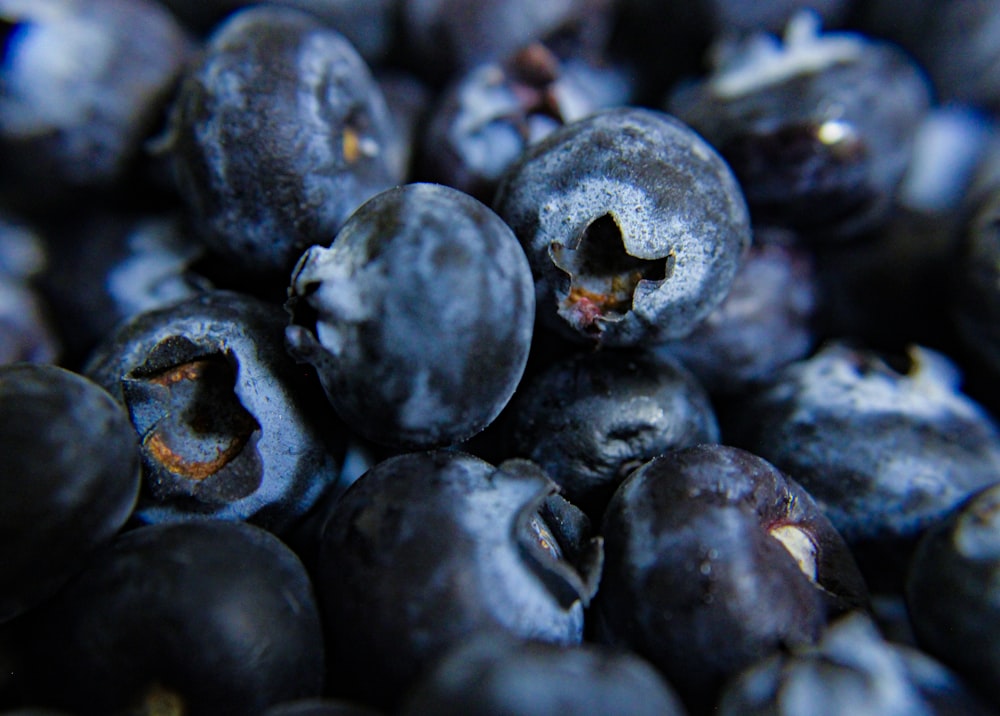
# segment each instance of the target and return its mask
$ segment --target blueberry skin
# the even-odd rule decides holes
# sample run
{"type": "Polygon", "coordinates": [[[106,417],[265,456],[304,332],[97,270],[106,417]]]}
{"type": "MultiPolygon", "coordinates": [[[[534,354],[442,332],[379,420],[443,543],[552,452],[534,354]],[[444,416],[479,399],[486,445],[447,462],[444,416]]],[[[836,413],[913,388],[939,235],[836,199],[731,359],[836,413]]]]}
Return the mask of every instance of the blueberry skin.
{"type": "Polygon", "coordinates": [[[148,525],[122,534],[52,602],[34,613],[25,633],[32,644],[27,676],[31,702],[59,707],[81,714],[105,714],[171,707],[174,713],[254,715],[279,702],[320,696],[324,673],[324,648],[318,610],[309,576],[294,554],[275,536],[253,525],[214,521],[148,525]]]}
{"type": "Polygon", "coordinates": [[[372,195],[399,182],[394,161],[396,134],[383,97],[366,64],[344,37],[309,14],[288,8],[257,6],[234,13],[213,32],[198,63],[186,73],[174,104],[170,135],[163,148],[173,159],[177,186],[207,245],[249,274],[287,276],[299,255],[310,245],[327,242],[355,208],[372,195]]]}
{"type": "Polygon", "coordinates": [[[883,221],[890,214],[895,194],[910,160],[914,136],[930,105],[930,87],[919,66],[896,46],[852,33],[821,33],[811,15],[801,14],[790,20],[783,42],[758,32],[719,53],[723,60],[705,80],[681,86],[667,99],[666,108],[702,134],[727,160],[742,185],[756,225],[773,225],[799,230],[817,242],[851,238],[883,221]]]}
{"type": "Polygon", "coordinates": [[[763,232],[756,232],[755,241],[737,272],[729,292],[721,304],[685,338],[666,342],[654,347],[655,352],[679,360],[713,396],[740,395],[767,381],[774,373],[790,363],[808,357],[817,339],[817,317],[819,309],[819,294],[812,255],[802,248],[756,241],[763,232]]]}
{"type": "Polygon", "coordinates": [[[420,674],[448,649],[474,634],[502,632],[557,644],[579,644],[583,635],[583,606],[593,594],[600,571],[600,540],[589,536],[586,520],[566,502],[551,498],[556,488],[538,468],[525,461],[508,461],[497,467],[460,451],[444,450],[400,455],[381,462],[357,480],[327,514],[314,577],[326,631],[333,693],[383,708],[393,707],[420,674]]]}
{"type": "Polygon", "coordinates": [[[565,497],[593,516],[600,516],[616,487],[632,470],[660,454],[672,449],[719,441],[719,427],[706,391],[688,371],[671,359],[635,349],[578,354],[553,365],[521,386],[507,413],[511,426],[511,453],[538,463],[559,486],[565,497]]]}
{"type": "Polygon", "coordinates": [[[688,127],[669,115],[637,107],[606,110],[565,126],[529,148],[503,176],[493,204],[524,246],[535,276],[539,323],[578,340],[612,346],[634,345],[686,336],[723,300],[751,240],[748,211],[740,187],[720,156],[688,127]]]}
{"type": "Polygon", "coordinates": [[[760,715],[789,716],[812,712],[821,704],[820,712],[830,716],[959,716],[963,714],[983,716],[993,713],[947,668],[917,649],[885,640],[867,616],[852,612],[831,624],[817,644],[770,657],[754,665],[727,684],[720,697],[716,713],[720,716],[753,716],[760,715]]]}
{"type": "Polygon", "coordinates": [[[137,315],[119,327],[92,354],[84,371],[126,406],[143,448],[143,490],[135,516],[143,523],[205,518],[248,521],[276,532],[284,532],[311,508],[325,490],[332,489],[338,479],[346,432],[321,396],[315,377],[302,370],[283,351],[284,314],[280,308],[243,294],[214,290],[137,315]]]}
{"type": "Polygon", "coordinates": [[[455,444],[483,430],[510,400],[524,372],[533,331],[534,303],[531,274],[526,258],[509,228],[485,205],[458,190],[434,184],[408,184],[378,194],[354,213],[328,249],[317,245],[303,255],[293,274],[287,307],[292,318],[286,334],[288,349],[297,360],[315,365],[328,397],[345,422],[364,437],[395,448],[420,449],[455,444]]]}
{"type": "MultiPolygon", "coordinates": [[[[831,342],[808,359],[789,366],[731,411],[731,421],[722,428],[724,437],[764,457],[803,484],[854,549],[882,546],[892,553],[901,548],[905,552],[916,537],[974,491],[997,480],[1000,469],[1000,431],[984,409],[958,390],[958,372],[948,357],[916,346],[897,371],[879,353],[831,342]]],[[[903,563],[897,554],[879,568],[885,578],[903,563]]]]}
{"type": "Polygon", "coordinates": [[[67,582],[101,546],[109,542],[128,520],[136,503],[140,485],[138,447],[126,412],[102,387],[80,375],[52,365],[19,363],[0,366],[0,451],[4,465],[0,473],[0,559],[0,624],[32,608],[67,582]]]}
{"type": "Polygon", "coordinates": [[[924,534],[910,562],[904,592],[913,627],[919,645],[966,677],[996,707],[1000,707],[996,686],[1000,677],[1000,537],[1000,485],[994,484],[977,492],[924,534]]]}
{"type": "Polygon", "coordinates": [[[672,451],[649,462],[631,474],[616,491],[605,513],[601,533],[605,541],[605,562],[600,588],[594,603],[597,640],[634,651],[651,661],[677,690],[692,713],[702,713],[711,707],[723,682],[760,659],[786,646],[814,643],[831,617],[868,604],[866,588],[846,544],[804,489],[761,458],[740,449],[721,445],[703,445],[672,451]]]}
{"type": "Polygon", "coordinates": [[[566,647],[539,642],[515,640],[490,635],[471,639],[454,648],[419,681],[399,711],[400,716],[418,716],[429,714],[440,716],[553,716],[684,716],[685,711],[674,691],[650,664],[633,654],[593,644],[566,647]]]}
{"type": "Polygon", "coordinates": [[[38,0],[28,3],[15,0],[0,1],[0,25],[3,41],[0,63],[0,153],[5,157],[0,172],[0,191],[31,205],[65,197],[82,188],[106,188],[121,180],[141,151],[141,145],[153,131],[174,84],[192,50],[192,44],[172,15],[157,3],[146,0],[38,0]]]}

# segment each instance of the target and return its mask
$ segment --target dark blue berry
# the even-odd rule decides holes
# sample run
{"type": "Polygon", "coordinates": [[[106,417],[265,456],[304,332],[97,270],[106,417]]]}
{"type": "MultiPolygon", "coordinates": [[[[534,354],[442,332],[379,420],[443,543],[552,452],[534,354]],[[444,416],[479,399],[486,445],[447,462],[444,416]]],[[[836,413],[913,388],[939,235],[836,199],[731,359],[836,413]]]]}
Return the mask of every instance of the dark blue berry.
{"type": "Polygon", "coordinates": [[[31,615],[23,633],[30,643],[26,681],[32,703],[50,705],[87,715],[131,712],[192,714],[258,714],[275,703],[321,695],[324,675],[324,647],[317,605],[308,575],[294,554],[272,534],[247,524],[203,521],[145,526],[119,535],[59,596],[31,615]]]}
{"type": "Polygon", "coordinates": [[[458,190],[435,184],[410,184],[380,193],[353,214],[328,249],[317,245],[303,255],[292,277],[288,307],[293,319],[286,334],[291,355],[315,366],[331,403],[354,430],[373,441],[401,448],[431,448],[457,443],[485,429],[509,401],[524,371],[533,331],[534,299],[530,267],[510,228],[485,205],[458,190]]]}
{"type": "Polygon", "coordinates": [[[852,33],[819,33],[813,16],[804,12],[791,20],[783,40],[759,32],[717,51],[718,65],[707,78],[672,92],[668,107],[715,146],[732,167],[745,192],[755,223],[793,228],[816,238],[851,237],[883,221],[890,213],[896,193],[910,159],[914,135],[930,105],[930,88],[917,63],[895,46],[852,33]]]}
{"type": "Polygon", "coordinates": [[[531,459],[545,469],[570,501],[599,518],[618,484],[643,463],[669,450],[719,440],[719,429],[707,394],[697,380],[674,360],[640,351],[624,350],[580,354],[554,364],[522,385],[506,415],[511,429],[510,453],[531,459]]]}
{"type": "Polygon", "coordinates": [[[327,638],[331,675],[336,692],[388,707],[399,700],[418,677],[449,649],[475,634],[497,632],[559,644],[578,644],[583,636],[583,607],[592,596],[600,570],[600,541],[591,537],[579,512],[554,496],[555,486],[537,467],[525,461],[508,461],[497,467],[456,450],[410,453],[382,461],[360,478],[327,513],[315,576],[327,638]]]}
{"type": "Polygon", "coordinates": [[[312,244],[328,242],[348,216],[364,200],[397,182],[396,134],[383,97],[365,62],[344,37],[309,14],[287,8],[251,7],[234,14],[214,31],[197,63],[187,71],[175,102],[171,132],[164,146],[173,158],[179,189],[196,224],[209,246],[248,273],[286,276],[300,254],[312,244]]]}
{"type": "Polygon", "coordinates": [[[137,443],[126,412],[102,387],[78,374],[50,365],[21,363],[0,366],[0,494],[0,622],[6,622],[49,597],[83,567],[87,559],[116,535],[131,515],[139,492],[139,456],[137,443]]]}
{"type": "Polygon", "coordinates": [[[764,460],[746,451],[719,445],[704,445],[667,452],[632,473],[616,492],[605,513],[601,533],[605,541],[604,572],[595,602],[597,636],[604,642],[634,650],[658,667],[694,712],[707,712],[724,682],[753,663],[788,646],[814,643],[832,616],[867,604],[866,588],[845,543],[805,490],[764,460]]]}

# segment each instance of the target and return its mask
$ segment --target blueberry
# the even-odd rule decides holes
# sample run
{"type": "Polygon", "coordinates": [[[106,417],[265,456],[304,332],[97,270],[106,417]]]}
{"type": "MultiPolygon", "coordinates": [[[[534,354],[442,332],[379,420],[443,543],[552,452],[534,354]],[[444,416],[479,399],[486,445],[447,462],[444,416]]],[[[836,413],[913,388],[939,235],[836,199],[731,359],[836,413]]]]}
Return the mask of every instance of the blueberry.
{"type": "Polygon", "coordinates": [[[27,679],[32,702],[64,708],[80,714],[126,713],[255,714],[276,703],[321,695],[324,671],[324,648],[316,602],[307,573],[292,552],[270,533],[247,524],[206,521],[145,526],[122,534],[51,602],[31,614],[31,622],[22,628],[30,646],[27,679]]]}
{"type": "Polygon", "coordinates": [[[441,451],[402,454],[379,463],[354,483],[327,514],[314,577],[326,631],[333,693],[384,707],[396,704],[417,677],[448,649],[474,634],[501,632],[558,644],[579,644],[583,635],[583,607],[595,590],[600,568],[600,540],[589,536],[585,519],[571,505],[552,496],[556,488],[538,468],[525,461],[508,461],[497,467],[459,451],[441,451]]]}
{"type": "Polygon", "coordinates": [[[186,72],[174,105],[171,132],[163,146],[173,159],[178,187],[199,230],[210,247],[247,273],[285,277],[299,255],[310,245],[329,241],[349,214],[366,199],[398,182],[394,161],[396,134],[384,99],[366,64],[347,40],[311,15],[287,8],[257,6],[233,14],[213,32],[199,61],[186,72]]]}
{"type": "Polygon", "coordinates": [[[241,294],[215,290],[135,316],[106,338],[90,357],[85,372],[127,406],[142,448],[143,490],[135,516],[144,523],[205,518],[249,521],[280,533],[299,519],[338,478],[345,431],[319,395],[315,377],[300,370],[283,349],[284,315],[281,308],[241,294]]]}
{"type": "Polygon", "coordinates": [[[502,173],[517,159],[527,146],[543,138],[563,124],[577,120],[600,109],[624,103],[628,96],[627,83],[621,73],[582,61],[562,61],[544,44],[534,43],[521,48],[502,60],[479,65],[452,82],[431,109],[421,143],[422,150],[417,170],[422,179],[439,182],[462,190],[486,202],[491,201],[502,173]]]}
{"type": "Polygon", "coordinates": [[[5,194],[30,205],[71,197],[79,189],[109,188],[122,180],[140,153],[141,146],[155,128],[172,87],[190,53],[191,43],[171,15],[157,3],[149,0],[33,0],[1,0],[0,23],[3,53],[0,57],[0,147],[4,160],[0,172],[0,188],[5,194]]]}
{"type": "Polygon", "coordinates": [[[721,716],[742,716],[765,713],[786,716],[809,713],[822,704],[822,714],[852,716],[859,714],[907,716],[941,714],[986,716],[991,713],[950,670],[918,650],[884,640],[870,620],[861,613],[852,613],[831,624],[817,644],[794,649],[790,654],[777,654],[752,666],[724,687],[715,713],[721,716]]]}
{"type": "Polygon", "coordinates": [[[485,205],[458,190],[435,184],[408,184],[379,194],[354,212],[329,248],[315,246],[303,255],[292,277],[288,307],[292,320],[286,335],[291,355],[316,367],[330,401],[348,424],[365,438],[394,447],[409,449],[438,447],[466,440],[490,424],[510,399],[524,371],[533,331],[534,303],[531,274],[525,256],[509,228],[485,205]]]}
{"type": "Polygon", "coordinates": [[[974,491],[997,480],[1000,469],[1000,431],[984,409],[958,390],[956,366],[943,354],[917,347],[895,364],[876,352],[837,343],[827,345],[810,358],[790,365],[730,412],[732,420],[723,428],[724,437],[764,457],[803,484],[856,552],[870,577],[892,588],[898,585],[902,566],[915,538],[974,491]]]}
{"type": "Polygon", "coordinates": [[[502,179],[493,205],[523,243],[534,273],[540,324],[583,341],[620,346],[681,337],[691,332],[724,298],[751,239],[749,219],[741,188],[719,155],[686,125],[664,113],[636,108],[608,109],[563,127],[527,149],[502,179]]]}
{"type": "Polygon", "coordinates": [[[975,493],[924,534],[909,566],[904,592],[918,644],[968,678],[995,707],[1000,706],[996,686],[1000,677],[1000,530],[1000,485],[993,484],[975,493]]]}
{"type": "Polygon", "coordinates": [[[665,342],[653,348],[656,352],[679,360],[712,395],[721,396],[740,394],[767,380],[779,369],[810,354],[817,339],[818,292],[814,259],[809,252],[796,246],[757,240],[763,235],[773,233],[760,230],[755,233],[755,241],[737,272],[729,292],[721,304],[686,337],[665,342]]]}
{"type": "Polygon", "coordinates": [[[705,137],[725,157],[743,186],[755,223],[798,229],[816,240],[853,237],[887,218],[910,158],[914,136],[930,104],[930,86],[916,63],[897,47],[854,33],[820,33],[815,16],[805,11],[790,20],[783,41],[761,32],[717,51],[718,67],[702,81],[682,86],[668,99],[668,108],[705,137]]]}
{"type": "Polygon", "coordinates": [[[719,428],[706,392],[690,373],[671,359],[636,350],[608,351],[580,354],[554,364],[522,386],[505,417],[509,416],[511,435],[511,453],[533,460],[560,486],[563,495],[592,515],[599,517],[618,484],[641,464],[671,449],[719,440],[719,428]]]}
{"type": "Polygon", "coordinates": [[[633,472],[616,491],[605,513],[601,530],[605,543],[604,573],[594,605],[597,636],[603,642],[634,650],[658,667],[694,713],[706,712],[724,681],[761,659],[785,647],[816,642],[830,617],[867,604],[866,588],[846,544],[804,489],[763,459],[737,448],[710,444],[670,451],[633,472]]]}
{"type": "Polygon", "coordinates": [[[6,622],[49,597],[75,574],[98,548],[109,542],[126,523],[136,503],[139,487],[139,456],[135,436],[125,411],[102,387],[80,375],[55,366],[19,363],[0,366],[0,453],[3,457],[3,468],[0,472],[0,553],[0,622],[6,622]]]}
{"type": "Polygon", "coordinates": [[[489,635],[470,639],[451,650],[418,683],[409,695],[400,711],[400,716],[421,716],[427,714],[442,716],[550,716],[682,716],[685,712],[673,690],[650,664],[633,654],[592,644],[568,647],[533,641],[523,641],[489,635]]]}

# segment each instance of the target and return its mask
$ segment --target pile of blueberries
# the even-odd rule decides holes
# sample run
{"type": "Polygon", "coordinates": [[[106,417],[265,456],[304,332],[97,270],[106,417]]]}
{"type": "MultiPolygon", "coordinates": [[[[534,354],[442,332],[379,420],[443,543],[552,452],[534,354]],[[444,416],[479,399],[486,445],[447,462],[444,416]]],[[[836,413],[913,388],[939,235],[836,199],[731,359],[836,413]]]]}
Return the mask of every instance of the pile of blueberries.
{"type": "Polygon", "coordinates": [[[1000,715],[1000,2],[993,0],[271,0],[0,0],[0,713],[97,716],[558,715],[1000,715]]]}

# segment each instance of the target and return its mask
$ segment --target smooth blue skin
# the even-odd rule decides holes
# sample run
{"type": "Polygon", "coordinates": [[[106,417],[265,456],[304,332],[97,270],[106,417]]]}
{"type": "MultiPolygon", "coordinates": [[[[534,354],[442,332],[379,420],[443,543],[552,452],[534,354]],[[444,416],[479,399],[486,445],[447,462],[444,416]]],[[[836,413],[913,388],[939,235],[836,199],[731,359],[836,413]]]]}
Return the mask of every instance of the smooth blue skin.
{"type": "MultiPolygon", "coordinates": [[[[208,428],[223,432],[219,444],[224,447],[231,432],[234,413],[244,428],[249,420],[255,427],[239,453],[227,463],[233,470],[196,478],[182,472],[162,471],[150,465],[165,464],[151,448],[144,448],[144,489],[135,515],[141,522],[158,523],[200,518],[251,522],[279,533],[289,528],[339,479],[346,429],[341,426],[318,393],[320,388],[286,355],[282,341],[284,314],[280,308],[243,294],[214,290],[133,317],[105,339],[89,359],[84,372],[129,407],[133,424],[142,440],[157,429],[167,410],[183,410],[158,387],[155,376],[200,359],[210,359],[227,366],[234,384],[218,387],[219,417],[204,413],[208,428]]],[[[207,457],[193,448],[179,453],[203,460],[207,457]]]]}
{"type": "Polygon", "coordinates": [[[0,623],[7,622],[50,597],[76,574],[99,548],[110,542],[131,516],[137,500],[140,483],[138,446],[126,412],[103,387],[81,375],[53,365],[19,363],[0,366],[0,455],[4,455],[0,479],[0,562],[0,623]]]}
{"type": "Polygon", "coordinates": [[[122,533],[96,557],[70,586],[33,615],[25,630],[30,641],[24,677],[27,703],[58,706],[72,713],[127,713],[159,691],[178,701],[186,715],[260,714],[269,706],[285,701],[322,695],[325,655],[318,606],[309,576],[295,554],[271,533],[248,524],[209,520],[144,526],[122,533]]]}
{"type": "Polygon", "coordinates": [[[0,168],[0,187],[33,203],[44,197],[65,199],[66,189],[105,188],[120,180],[140,153],[167,104],[173,85],[195,46],[172,15],[158,3],[145,0],[34,0],[30,3],[1,0],[0,21],[14,25],[6,34],[0,70],[0,148],[5,160],[0,168]]]}
{"type": "Polygon", "coordinates": [[[815,642],[830,619],[845,611],[867,607],[867,589],[844,541],[803,488],[765,460],[744,450],[715,443],[670,451],[638,468],[618,487],[605,512],[601,529],[605,547],[604,571],[593,608],[596,638],[602,642],[636,651],[659,668],[694,713],[708,713],[724,682],[753,663],[783,648],[815,642]],[[815,569],[806,573],[770,530],[776,525],[794,526],[814,545],[815,569]]]}
{"type": "Polygon", "coordinates": [[[177,185],[194,222],[208,246],[246,274],[285,279],[301,253],[312,244],[327,244],[351,212],[369,197],[400,182],[396,130],[382,94],[366,64],[346,38],[311,15],[291,8],[252,6],[231,15],[212,33],[198,62],[186,72],[174,104],[171,126],[163,147],[173,161],[177,185]]]}
{"type": "Polygon", "coordinates": [[[583,636],[583,606],[589,599],[599,571],[600,539],[584,535],[575,538],[553,519],[541,533],[530,525],[556,487],[536,466],[524,461],[508,461],[497,467],[457,450],[408,453],[382,461],[355,482],[327,514],[314,578],[326,630],[331,676],[337,692],[388,708],[399,701],[418,677],[449,649],[475,634],[500,634],[562,645],[579,644],[583,636]]]}
{"type": "Polygon", "coordinates": [[[328,249],[317,245],[305,253],[293,273],[287,306],[292,320],[285,334],[290,353],[298,360],[314,366],[333,406],[351,428],[369,440],[395,448],[422,449],[453,445],[478,433],[491,423],[511,398],[524,372],[534,327],[534,295],[528,262],[512,231],[487,206],[459,191],[439,184],[407,184],[377,195],[354,213],[328,249]]]}
{"type": "Polygon", "coordinates": [[[527,253],[534,274],[540,326],[576,340],[610,346],[633,346],[686,336],[722,301],[751,242],[749,215],[741,188],[718,153],[681,121],[658,111],[634,108],[608,109],[563,127],[527,149],[502,179],[492,206],[511,227],[527,253]],[[588,299],[573,300],[577,286],[595,292],[590,275],[603,277],[604,267],[579,268],[571,265],[587,252],[613,254],[618,261],[640,263],[645,276],[636,283],[633,276],[623,276],[623,283],[631,286],[618,307],[591,311],[588,299]]]}

